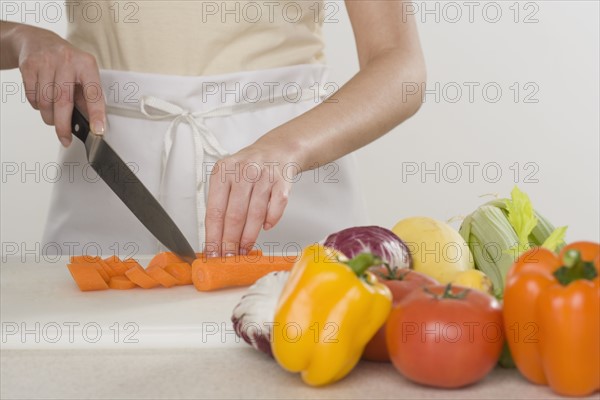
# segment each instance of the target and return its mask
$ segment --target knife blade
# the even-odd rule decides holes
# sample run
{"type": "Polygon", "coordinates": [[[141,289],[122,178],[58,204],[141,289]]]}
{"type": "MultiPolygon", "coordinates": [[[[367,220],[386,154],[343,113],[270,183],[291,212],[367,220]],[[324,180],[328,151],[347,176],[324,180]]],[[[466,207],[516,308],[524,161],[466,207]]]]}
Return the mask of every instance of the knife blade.
{"type": "Polygon", "coordinates": [[[150,232],[167,248],[186,262],[191,263],[196,257],[194,250],[175,223],[151,193],[112,148],[107,144],[102,135],[97,135],[91,132],[88,121],[76,107],[74,107],[71,125],[72,133],[85,144],[87,160],[102,179],[150,232]]]}

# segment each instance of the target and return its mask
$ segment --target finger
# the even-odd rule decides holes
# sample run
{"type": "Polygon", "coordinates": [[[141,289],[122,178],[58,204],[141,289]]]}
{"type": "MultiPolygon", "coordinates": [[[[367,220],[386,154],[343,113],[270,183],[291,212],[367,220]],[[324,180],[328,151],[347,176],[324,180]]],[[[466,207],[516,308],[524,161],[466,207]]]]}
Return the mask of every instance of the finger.
{"type": "Polygon", "coordinates": [[[241,236],[246,222],[249,204],[253,188],[253,184],[243,180],[232,186],[227,207],[223,229],[223,246],[221,250],[222,255],[235,254],[239,254],[241,236]]]}
{"type": "Polygon", "coordinates": [[[255,244],[256,240],[265,221],[271,192],[271,184],[267,178],[259,180],[253,188],[247,214],[246,222],[241,235],[240,244],[240,252],[245,253],[249,252],[255,244]]]}
{"type": "Polygon", "coordinates": [[[88,115],[87,106],[84,99],[83,90],[80,84],[76,84],[75,88],[74,89],[74,107],[75,107],[83,114],[85,118],[89,121],[88,115]]]}
{"type": "Polygon", "coordinates": [[[96,134],[103,134],[105,131],[105,103],[101,85],[98,67],[95,58],[91,55],[85,54],[78,65],[77,76],[78,83],[82,86],[84,98],[91,130],[96,134]]]}
{"type": "Polygon", "coordinates": [[[44,122],[48,125],[54,125],[54,115],[53,110],[55,94],[54,69],[47,66],[42,68],[38,72],[38,80],[37,85],[36,100],[44,122]]]}
{"type": "Polygon", "coordinates": [[[272,189],[268,207],[267,214],[263,227],[265,230],[269,230],[277,224],[282,216],[286,206],[287,206],[290,189],[288,183],[281,181],[276,182],[272,189]]]}
{"type": "Polygon", "coordinates": [[[63,67],[57,71],[55,79],[59,89],[54,105],[54,121],[57,135],[62,144],[67,146],[72,142],[71,127],[71,120],[73,109],[73,103],[74,95],[73,91],[74,87],[74,72],[69,68],[63,67]]]}
{"type": "Polygon", "coordinates": [[[206,213],[205,220],[205,240],[204,251],[207,256],[212,257],[219,255],[222,241],[223,227],[231,186],[229,180],[221,181],[219,171],[221,163],[216,164],[210,179],[206,213]]]}
{"type": "Polygon", "coordinates": [[[26,97],[28,101],[34,109],[39,110],[37,99],[37,87],[38,77],[37,72],[35,69],[28,67],[22,67],[21,71],[26,97]]]}

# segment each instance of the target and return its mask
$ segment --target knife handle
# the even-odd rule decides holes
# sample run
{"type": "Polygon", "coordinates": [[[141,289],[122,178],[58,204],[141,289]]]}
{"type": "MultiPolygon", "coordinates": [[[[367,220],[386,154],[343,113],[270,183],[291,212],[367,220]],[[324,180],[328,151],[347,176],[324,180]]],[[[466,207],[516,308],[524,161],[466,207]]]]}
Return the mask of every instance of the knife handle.
{"type": "Polygon", "coordinates": [[[80,111],[75,107],[73,107],[73,111],[71,123],[71,129],[73,134],[84,143],[86,140],[90,132],[90,128],[89,123],[80,111]]]}

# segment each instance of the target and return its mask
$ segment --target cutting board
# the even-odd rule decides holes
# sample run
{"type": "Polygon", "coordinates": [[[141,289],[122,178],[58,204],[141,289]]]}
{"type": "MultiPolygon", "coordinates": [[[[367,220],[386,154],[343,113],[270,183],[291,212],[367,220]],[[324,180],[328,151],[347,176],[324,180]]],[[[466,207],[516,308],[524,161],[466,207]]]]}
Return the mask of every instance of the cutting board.
{"type": "MultiPolygon", "coordinates": [[[[187,348],[244,346],[243,342],[233,332],[230,318],[233,309],[247,288],[229,289],[212,292],[198,292],[192,285],[169,288],[114,290],[80,292],[66,267],[69,258],[64,257],[54,262],[44,261],[23,261],[17,258],[7,258],[0,268],[0,319],[2,326],[2,348],[26,349],[31,348],[127,348],[187,348]]],[[[137,257],[140,263],[145,266],[151,257],[137,257]]]]}

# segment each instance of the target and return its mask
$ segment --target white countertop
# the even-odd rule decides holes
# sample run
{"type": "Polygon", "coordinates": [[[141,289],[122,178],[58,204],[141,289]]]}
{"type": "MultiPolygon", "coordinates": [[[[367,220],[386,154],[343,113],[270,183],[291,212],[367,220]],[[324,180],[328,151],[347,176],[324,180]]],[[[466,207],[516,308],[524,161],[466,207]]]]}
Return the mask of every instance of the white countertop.
{"type": "MultiPolygon", "coordinates": [[[[8,259],[1,267],[0,317],[3,331],[2,346],[6,349],[60,349],[87,348],[92,349],[120,347],[130,349],[226,347],[241,346],[240,340],[233,334],[230,318],[231,312],[246,289],[228,289],[210,293],[198,292],[192,285],[170,288],[112,290],[80,292],[67,269],[68,257],[54,262],[22,262],[18,259],[8,259]]],[[[145,266],[151,257],[139,257],[140,263],[145,266]]]]}
{"type": "MultiPolygon", "coordinates": [[[[71,278],[64,259],[57,262],[23,262],[17,259],[8,259],[0,268],[1,291],[0,318],[2,325],[0,398],[65,398],[125,399],[160,398],[321,398],[493,399],[506,398],[541,399],[558,398],[547,388],[529,384],[514,370],[495,369],[486,379],[468,388],[450,391],[427,388],[413,384],[398,374],[390,364],[361,362],[347,378],[335,384],[322,388],[311,388],[302,383],[299,376],[285,372],[271,359],[245,345],[231,331],[230,314],[245,289],[235,289],[209,293],[198,293],[192,286],[167,289],[87,292],[80,292],[71,278]]],[[[600,399],[597,392],[592,398],[600,399]]]]}

